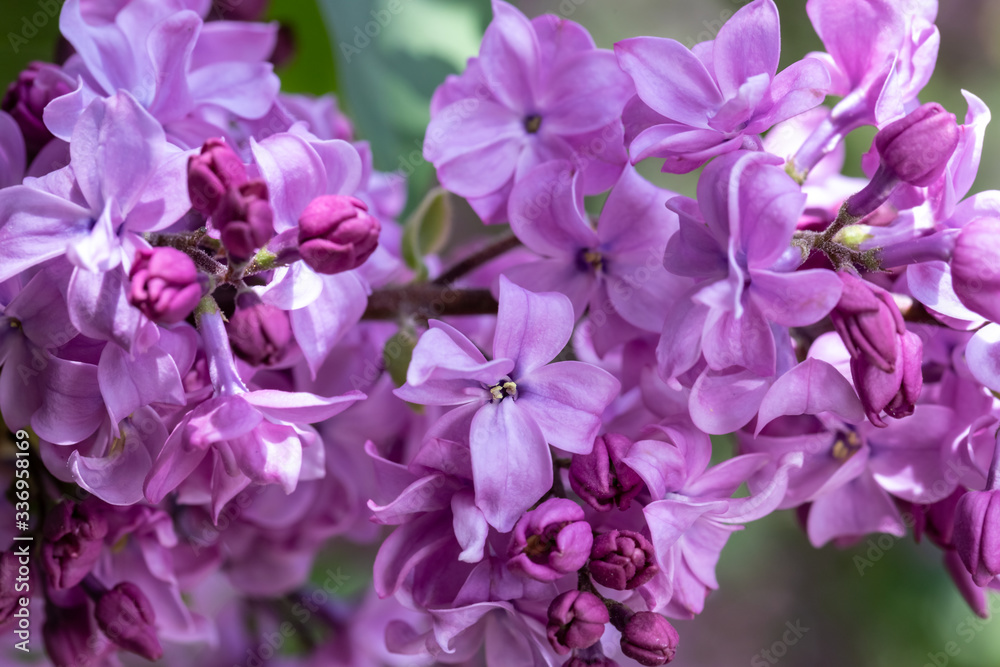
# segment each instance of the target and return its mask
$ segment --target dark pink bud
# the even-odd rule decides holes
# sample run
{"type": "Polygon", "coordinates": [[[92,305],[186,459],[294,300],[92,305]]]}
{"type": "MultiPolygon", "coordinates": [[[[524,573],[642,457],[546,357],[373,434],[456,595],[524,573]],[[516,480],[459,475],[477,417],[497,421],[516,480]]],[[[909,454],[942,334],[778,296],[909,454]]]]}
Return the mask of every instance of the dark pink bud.
{"type": "Polygon", "coordinates": [[[140,588],[131,582],[125,580],[99,598],[97,603],[95,615],[100,630],[119,647],[143,657],[148,660],[157,660],[164,655],[155,631],[155,613],[150,603],[140,588]]]}
{"type": "Polygon", "coordinates": [[[679,639],[678,633],[664,616],[652,612],[645,611],[636,613],[629,618],[622,633],[621,644],[622,653],[645,666],[656,666],[669,663],[674,657],[679,639]]]}
{"type": "Polygon", "coordinates": [[[338,195],[326,195],[314,199],[303,212],[299,220],[299,251],[304,261],[317,272],[323,274],[333,274],[354,269],[364,263],[377,247],[381,228],[379,222],[369,214],[365,203],[353,197],[338,195]]]}
{"type": "Polygon", "coordinates": [[[548,613],[547,636],[554,650],[562,656],[574,649],[582,649],[590,647],[599,641],[610,618],[608,610],[600,598],[592,593],[576,590],[571,590],[557,596],[549,606],[548,613]]]}
{"type": "Polygon", "coordinates": [[[593,545],[593,535],[591,526],[585,519],[583,509],[577,504],[564,498],[554,498],[546,501],[520,518],[514,528],[509,554],[508,566],[512,571],[521,572],[540,581],[553,581],[578,570],[586,563],[593,545]]]}
{"type": "Polygon", "coordinates": [[[56,506],[46,518],[43,530],[45,540],[41,548],[42,563],[48,585],[54,589],[65,589],[79,584],[91,570],[100,555],[108,528],[104,518],[92,504],[67,501],[56,506]]]}
{"type": "Polygon", "coordinates": [[[220,138],[211,138],[205,142],[199,155],[191,156],[188,162],[188,186],[189,196],[193,208],[207,217],[212,216],[228,190],[237,188],[247,182],[246,169],[238,155],[220,138]]]}
{"type": "Polygon", "coordinates": [[[598,583],[614,590],[631,590],[648,582],[658,571],[655,561],[653,547],[649,540],[639,533],[628,530],[614,530],[597,536],[594,540],[589,567],[592,577],[598,583]]]}
{"type": "Polygon", "coordinates": [[[852,358],[850,363],[852,374],[858,393],[869,419],[875,426],[882,427],[886,426],[880,415],[882,411],[895,418],[903,418],[913,413],[914,407],[922,389],[922,343],[920,338],[911,332],[906,332],[899,336],[900,343],[893,372],[888,373],[871,364],[866,357],[852,358]]]}
{"type": "Polygon", "coordinates": [[[965,306],[992,321],[1000,323],[1000,221],[995,218],[977,218],[966,225],[961,231],[956,242],[951,262],[953,289],[965,306]]]}
{"type": "Polygon", "coordinates": [[[43,122],[43,110],[50,101],[71,92],[74,88],[73,81],[63,73],[59,67],[48,63],[32,62],[8,88],[0,107],[12,116],[20,128],[24,137],[29,160],[54,137],[43,122]]]}
{"type": "Polygon", "coordinates": [[[48,602],[45,607],[45,621],[42,628],[42,635],[47,658],[57,667],[96,667],[103,652],[102,641],[87,604],[64,608],[48,602]]]}
{"type": "Polygon", "coordinates": [[[596,437],[591,454],[574,456],[569,471],[570,484],[576,494],[597,511],[609,511],[616,506],[622,510],[628,509],[632,500],[643,490],[643,482],[639,475],[621,461],[633,443],[625,436],[614,432],[596,437]]]}
{"type": "Polygon", "coordinates": [[[264,303],[254,292],[243,292],[237,299],[237,308],[227,324],[231,347],[237,356],[254,365],[273,365],[283,360],[292,346],[293,339],[289,317],[286,312],[272,305],[264,303]]]}
{"type": "Polygon", "coordinates": [[[954,534],[953,538],[956,550],[966,568],[971,574],[976,585],[983,587],[990,583],[1000,571],[1000,491],[970,491],[960,499],[956,508],[954,534]]]}
{"type": "Polygon", "coordinates": [[[182,251],[167,246],[150,249],[139,249],[129,275],[131,283],[129,301],[153,322],[164,324],[172,324],[184,320],[198,304],[204,292],[206,281],[198,272],[193,260],[182,251]]]}
{"type": "Polygon", "coordinates": [[[986,591],[989,590],[975,584],[972,577],[966,568],[956,550],[947,548],[944,552],[944,564],[953,582],[973,612],[982,618],[990,618],[990,606],[986,591]]]}
{"type": "Polygon", "coordinates": [[[269,202],[267,186],[262,180],[252,180],[227,191],[213,217],[213,223],[220,232],[221,240],[231,258],[238,262],[245,262],[252,258],[258,248],[263,247],[274,234],[273,223],[273,211],[269,202]]]}
{"type": "Polygon", "coordinates": [[[883,163],[899,180],[918,187],[925,187],[940,177],[959,140],[959,132],[955,116],[936,103],[927,103],[908,114],[903,118],[888,125],[876,134],[874,141],[883,163]]]}
{"type": "Polygon", "coordinates": [[[832,321],[853,359],[864,355],[871,364],[888,373],[893,371],[899,344],[898,336],[905,330],[905,324],[897,306],[890,295],[886,291],[871,283],[846,272],[839,272],[839,276],[843,284],[843,292],[837,305],[830,315],[832,321]]]}

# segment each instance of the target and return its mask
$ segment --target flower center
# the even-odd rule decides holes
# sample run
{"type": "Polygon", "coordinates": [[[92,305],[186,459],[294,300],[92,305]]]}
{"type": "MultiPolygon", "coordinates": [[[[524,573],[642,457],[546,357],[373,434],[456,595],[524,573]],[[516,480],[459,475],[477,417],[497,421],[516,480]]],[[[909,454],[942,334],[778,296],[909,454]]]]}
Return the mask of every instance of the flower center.
{"type": "Polygon", "coordinates": [[[542,120],[541,116],[536,114],[532,114],[524,117],[524,129],[530,134],[534,134],[539,131],[542,120]]]}
{"type": "Polygon", "coordinates": [[[861,442],[856,432],[851,431],[840,432],[832,447],[831,452],[832,456],[837,460],[842,462],[845,461],[855,454],[861,447],[861,442]]]}
{"type": "Polygon", "coordinates": [[[492,397],[491,402],[500,402],[506,397],[516,398],[517,390],[517,384],[508,378],[504,378],[495,385],[488,388],[492,397]]]}
{"type": "Polygon", "coordinates": [[[596,273],[603,272],[605,268],[603,256],[599,251],[591,249],[582,249],[579,253],[577,259],[578,265],[582,271],[592,271],[596,273]]]}

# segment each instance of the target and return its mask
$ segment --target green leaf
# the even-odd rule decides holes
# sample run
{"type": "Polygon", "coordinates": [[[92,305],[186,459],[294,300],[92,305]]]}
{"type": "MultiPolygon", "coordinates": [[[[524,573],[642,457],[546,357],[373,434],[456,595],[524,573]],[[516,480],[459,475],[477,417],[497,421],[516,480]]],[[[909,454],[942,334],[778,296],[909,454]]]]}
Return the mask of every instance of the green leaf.
{"type": "Polygon", "coordinates": [[[412,326],[405,326],[387,341],[383,351],[383,363],[397,387],[401,386],[405,383],[408,369],[417,340],[416,332],[412,326]]]}
{"type": "Polygon", "coordinates": [[[423,258],[439,251],[445,246],[450,235],[452,223],[452,207],[449,193],[438,186],[429,192],[418,207],[405,222],[402,243],[403,258],[407,265],[417,273],[417,281],[427,278],[427,270],[423,258]]]}

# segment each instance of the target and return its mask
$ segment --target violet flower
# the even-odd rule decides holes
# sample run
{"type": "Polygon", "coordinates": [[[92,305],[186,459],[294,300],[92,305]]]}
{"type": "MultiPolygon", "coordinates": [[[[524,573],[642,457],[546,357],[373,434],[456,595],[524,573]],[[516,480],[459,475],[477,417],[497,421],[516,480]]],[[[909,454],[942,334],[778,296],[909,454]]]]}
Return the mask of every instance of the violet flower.
{"type": "Polygon", "coordinates": [[[487,224],[505,221],[508,196],[514,183],[522,180],[531,168],[550,159],[572,160],[585,174],[581,188],[588,194],[602,191],[614,182],[627,160],[622,144],[621,112],[633,89],[628,77],[618,68],[612,52],[596,48],[587,30],[572,21],[548,15],[529,20],[513,6],[500,0],[492,0],[494,18],[484,35],[478,58],[471,58],[464,74],[450,78],[436,91],[431,103],[431,119],[424,144],[424,156],[435,165],[441,184],[467,199],[487,224]]]}
{"type": "Polygon", "coordinates": [[[509,560],[507,565],[512,571],[519,572],[541,581],[553,581],[578,570],[585,564],[590,556],[593,539],[592,528],[585,518],[583,509],[573,501],[562,498],[551,498],[525,514],[520,518],[514,528],[512,541],[508,551],[509,560]]]}
{"type": "Polygon", "coordinates": [[[597,511],[606,512],[616,507],[621,510],[627,510],[633,499],[643,490],[644,485],[641,478],[622,461],[633,443],[625,436],[614,432],[596,437],[591,453],[574,456],[569,469],[569,478],[572,490],[597,511]]]}
{"type": "Polygon", "coordinates": [[[492,526],[503,532],[510,531],[521,514],[542,497],[552,484],[552,460],[548,444],[579,455],[590,451],[601,422],[600,414],[619,392],[620,382],[604,370],[574,360],[545,365],[565,347],[572,333],[574,318],[570,299],[555,293],[532,294],[501,276],[499,308],[492,361],[488,361],[469,339],[447,324],[433,320],[416,345],[405,384],[394,392],[401,399],[423,405],[462,405],[446,419],[468,422],[476,503],[492,526]]]}
{"type": "Polygon", "coordinates": [[[777,73],[780,48],[779,14],[773,0],[756,0],[742,7],[723,25],[714,41],[702,42],[690,50],[675,40],[643,36],[617,42],[615,51],[622,69],[632,78],[638,94],[625,109],[624,121],[633,164],[649,157],[666,158],[662,171],[687,174],[715,156],[744,148],[761,149],[759,134],[781,121],[801,113],[821,103],[830,84],[829,76],[821,61],[809,57],[777,73]]]}
{"type": "Polygon", "coordinates": [[[592,593],[578,590],[572,590],[563,593],[553,599],[548,611],[547,635],[552,646],[558,654],[565,655],[574,649],[588,648],[599,641],[604,632],[605,626],[610,620],[609,612],[602,600],[592,593]]]}

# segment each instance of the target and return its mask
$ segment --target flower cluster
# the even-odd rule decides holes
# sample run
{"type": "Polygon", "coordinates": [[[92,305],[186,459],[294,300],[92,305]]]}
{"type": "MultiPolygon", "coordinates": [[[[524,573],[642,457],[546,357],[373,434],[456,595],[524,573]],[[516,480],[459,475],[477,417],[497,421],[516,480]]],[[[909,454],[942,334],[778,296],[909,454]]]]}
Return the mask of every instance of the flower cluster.
{"type": "MultiPolygon", "coordinates": [[[[455,248],[426,238],[449,210],[429,199],[402,225],[406,185],[401,176],[373,171],[371,153],[332,100],[283,95],[272,69],[278,26],[239,20],[208,20],[209,3],[196,0],[65,1],[59,25],[74,54],[62,65],[35,63],[7,90],[0,118],[0,411],[8,429],[30,431],[33,453],[30,532],[38,538],[29,598],[55,665],[102,665],[123,651],[168,664],[316,664],[663,665],[684,649],[670,619],[694,619],[718,585],[715,568],[731,533],[777,510],[796,508],[810,543],[850,545],[872,532],[930,538],[964,599],[982,616],[1000,570],[1000,527],[991,502],[1000,489],[1000,195],[969,192],[978,168],[989,111],[971,92],[963,125],[939,104],[918,102],[937,55],[936,1],[808,0],[807,12],[825,48],[779,71],[779,16],[773,0],[752,0],[710,40],[688,48],[671,39],[639,36],[599,50],[583,26],[556,16],[529,17],[497,0],[478,55],[434,93],[424,150],[445,190],[465,198],[486,225],[509,225],[510,233],[455,248]],[[320,565],[329,546],[374,553],[371,593],[320,565]],[[679,196],[644,179],[634,165],[654,158],[668,175],[701,169],[694,197],[679,196]],[[878,130],[857,179],[844,176],[843,137],[863,125],[878,130]],[[736,434],[737,454],[713,465],[712,435],[736,434]]],[[[14,625],[12,534],[0,531],[0,628],[14,625]]]]}

